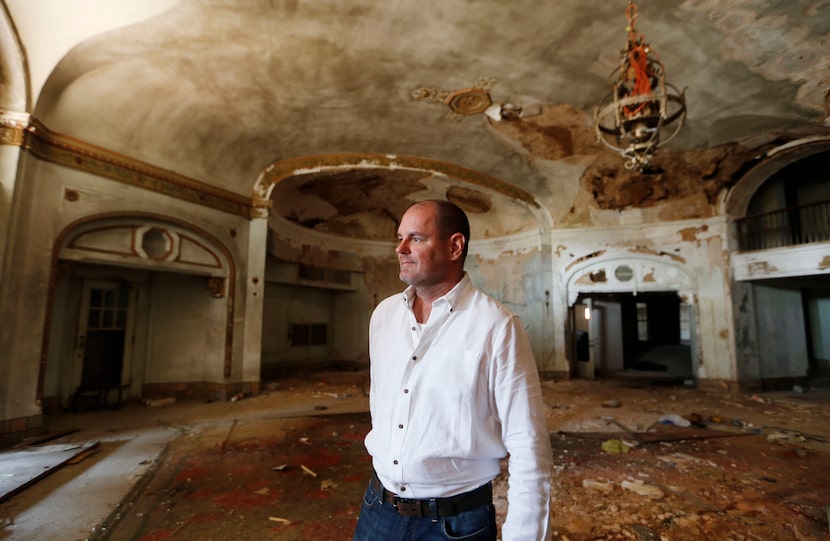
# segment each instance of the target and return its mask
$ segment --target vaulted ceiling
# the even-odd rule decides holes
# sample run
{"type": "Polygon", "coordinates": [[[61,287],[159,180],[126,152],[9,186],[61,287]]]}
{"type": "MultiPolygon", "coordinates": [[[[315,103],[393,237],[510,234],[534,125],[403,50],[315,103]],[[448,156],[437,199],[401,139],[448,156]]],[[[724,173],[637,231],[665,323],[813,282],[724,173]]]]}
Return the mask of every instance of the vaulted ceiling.
{"type": "MultiPolygon", "coordinates": [[[[623,171],[623,160],[597,142],[593,126],[593,108],[610,89],[608,79],[626,42],[626,0],[349,0],[143,0],[47,2],[33,8],[29,0],[4,1],[21,34],[41,32],[24,41],[47,47],[50,31],[66,26],[77,34],[55,69],[43,74],[42,92],[34,76],[32,114],[51,130],[245,196],[270,166],[303,157],[305,166],[273,189],[274,208],[285,218],[326,233],[364,238],[388,238],[406,202],[429,195],[450,196],[478,215],[477,226],[486,237],[511,234],[524,228],[530,215],[524,193],[552,210],[554,222],[579,215],[577,190],[594,195],[583,203],[608,208],[649,204],[634,192],[595,186],[623,171]],[[522,106],[522,116],[498,120],[482,113],[489,102],[522,106]],[[394,167],[394,156],[407,156],[407,167],[394,167]],[[365,164],[347,157],[365,155],[365,164]],[[381,168],[372,157],[385,157],[381,168]]],[[[787,131],[801,133],[827,132],[830,112],[830,0],[640,0],[636,25],[664,64],[668,81],[685,91],[689,111],[681,132],[662,151],[661,169],[698,179],[706,173],[714,151],[739,143],[750,149],[787,131]]]]}

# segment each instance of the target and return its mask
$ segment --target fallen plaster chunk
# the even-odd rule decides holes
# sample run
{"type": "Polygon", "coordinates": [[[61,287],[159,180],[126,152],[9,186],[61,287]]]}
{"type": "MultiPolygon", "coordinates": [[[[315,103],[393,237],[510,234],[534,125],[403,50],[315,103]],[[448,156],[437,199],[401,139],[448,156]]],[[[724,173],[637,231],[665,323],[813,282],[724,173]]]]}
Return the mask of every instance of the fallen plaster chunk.
{"type": "Polygon", "coordinates": [[[144,399],[143,402],[146,406],[151,407],[157,407],[174,404],[176,401],[176,397],[164,397],[166,398],[150,399],[144,399]]]}
{"type": "Polygon", "coordinates": [[[633,482],[625,480],[621,482],[622,488],[629,490],[643,496],[655,499],[662,499],[664,496],[664,492],[659,488],[655,486],[645,484],[641,482],[633,482]]]}
{"type": "Polygon", "coordinates": [[[270,521],[277,522],[286,525],[290,525],[291,521],[287,519],[279,517],[269,516],[268,519],[270,521]]]}
{"type": "Polygon", "coordinates": [[[714,468],[719,468],[718,464],[717,464],[712,461],[705,459],[693,456],[685,453],[679,452],[674,452],[671,456],[678,460],[693,463],[699,465],[703,465],[708,466],[714,468]]]}
{"type": "Polygon", "coordinates": [[[301,465],[301,470],[302,468],[303,472],[315,478],[316,478],[318,474],[306,466],[305,465],[301,465]]]}
{"type": "Polygon", "coordinates": [[[583,479],[582,484],[583,488],[608,494],[613,490],[613,484],[609,482],[603,482],[590,479],[583,479]]]}

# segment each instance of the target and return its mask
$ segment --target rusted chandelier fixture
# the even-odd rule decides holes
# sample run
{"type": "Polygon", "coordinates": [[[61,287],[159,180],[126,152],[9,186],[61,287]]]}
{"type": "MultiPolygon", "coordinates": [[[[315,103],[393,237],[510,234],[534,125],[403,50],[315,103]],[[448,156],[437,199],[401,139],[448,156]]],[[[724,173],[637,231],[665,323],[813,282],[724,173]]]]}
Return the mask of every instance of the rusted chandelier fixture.
{"type": "Polygon", "coordinates": [[[628,36],[626,48],[621,53],[621,64],[609,76],[613,89],[598,104],[595,111],[595,125],[599,141],[626,159],[625,168],[643,171],[650,162],[655,151],[674,137],[682,127],[686,114],[685,94],[665,81],[665,70],[652,48],[646,43],[643,35],[635,30],[635,20],[637,16],[637,8],[633,1],[629,0],[625,12],[628,22],[627,30],[628,36]]]}

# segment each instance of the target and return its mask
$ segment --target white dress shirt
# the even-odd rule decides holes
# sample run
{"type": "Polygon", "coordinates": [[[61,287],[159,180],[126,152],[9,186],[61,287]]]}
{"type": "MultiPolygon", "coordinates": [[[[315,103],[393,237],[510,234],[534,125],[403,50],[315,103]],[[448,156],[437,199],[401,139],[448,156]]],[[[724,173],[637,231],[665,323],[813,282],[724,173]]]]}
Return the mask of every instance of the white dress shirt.
{"type": "Polygon", "coordinates": [[[472,490],[494,479],[500,472],[499,460],[509,455],[508,515],[502,528],[502,540],[544,540],[549,520],[551,453],[538,373],[528,337],[518,317],[475,288],[466,274],[448,294],[434,301],[428,321],[419,326],[412,310],[414,291],[412,287],[379,303],[370,320],[370,409],[373,427],[364,441],[378,477],[386,488],[404,498],[446,497],[472,490]]]}

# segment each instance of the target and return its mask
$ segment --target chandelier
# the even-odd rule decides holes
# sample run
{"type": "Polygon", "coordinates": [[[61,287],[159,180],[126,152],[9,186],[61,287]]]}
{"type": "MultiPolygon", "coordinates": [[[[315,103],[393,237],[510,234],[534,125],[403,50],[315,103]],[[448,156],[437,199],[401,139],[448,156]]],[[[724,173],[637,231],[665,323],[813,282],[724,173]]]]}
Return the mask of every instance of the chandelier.
{"type": "Polygon", "coordinates": [[[643,171],[650,162],[655,151],[674,137],[682,127],[686,114],[685,96],[677,88],[666,82],[664,67],[641,33],[635,31],[635,20],[637,16],[637,8],[633,1],[629,0],[625,12],[628,21],[627,30],[628,35],[626,47],[621,53],[621,64],[609,76],[613,88],[598,104],[595,111],[595,124],[598,140],[611,149],[617,151],[626,160],[625,168],[643,171]]]}

